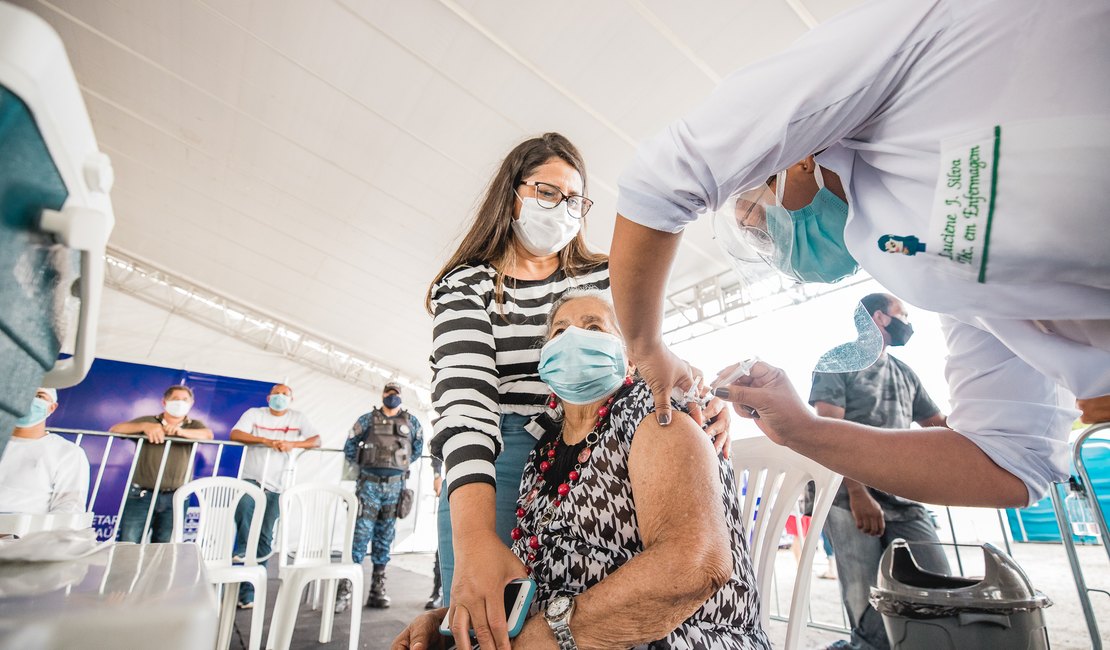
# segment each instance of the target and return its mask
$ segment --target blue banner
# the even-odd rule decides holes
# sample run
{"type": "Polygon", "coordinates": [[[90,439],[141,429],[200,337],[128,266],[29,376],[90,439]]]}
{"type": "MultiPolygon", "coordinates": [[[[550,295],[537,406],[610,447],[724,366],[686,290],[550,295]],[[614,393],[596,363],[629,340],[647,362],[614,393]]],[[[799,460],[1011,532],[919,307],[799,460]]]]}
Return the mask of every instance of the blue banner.
{"type": "MultiPolygon", "coordinates": [[[[112,425],[142,416],[153,416],[162,413],[162,394],[171,386],[184,384],[193,390],[196,401],[188,417],[203,421],[213,432],[216,439],[228,440],[231,428],[246,409],[264,405],[272,383],[125,362],[97,359],[85,380],[75,387],[59,390],[59,406],[47,423],[49,427],[107,431],[112,425]]],[[[106,460],[104,454],[109,438],[84,435],[81,444],[91,464],[90,497],[101,464],[106,463],[101,485],[91,509],[95,514],[94,523],[99,539],[106,540],[111,535],[126,492],[126,482],[137,444],[130,440],[115,439],[106,460]]],[[[236,476],[242,453],[242,447],[226,447],[215,469],[217,446],[197,444],[193,477],[219,476],[236,476]]],[[[76,436],[66,435],[72,441],[76,436]]]]}

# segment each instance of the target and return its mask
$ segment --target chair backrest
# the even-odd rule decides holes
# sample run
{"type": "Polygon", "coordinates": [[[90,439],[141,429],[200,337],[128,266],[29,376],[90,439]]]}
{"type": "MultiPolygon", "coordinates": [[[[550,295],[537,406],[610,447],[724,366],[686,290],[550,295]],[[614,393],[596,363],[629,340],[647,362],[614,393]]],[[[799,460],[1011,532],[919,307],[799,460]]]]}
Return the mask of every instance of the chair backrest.
{"type": "Polygon", "coordinates": [[[202,558],[208,567],[231,566],[235,545],[236,532],[235,513],[241,499],[248,498],[253,499],[255,505],[250,524],[244,559],[244,565],[255,565],[259,538],[267,500],[262,489],[246,481],[229,477],[208,477],[194,480],[183,485],[175,491],[173,499],[173,542],[183,542],[184,528],[184,516],[188,498],[195,494],[199,503],[200,510],[195,542],[200,548],[202,558]]]}
{"type": "Polygon", "coordinates": [[[333,541],[337,532],[341,533],[343,542],[341,562],[352,563],[352,546],[354,530],[359,510],[358,499],[354,493],[335,484],[305,483],[286,490],[281,496],[281,521],[280,566],[306,566],[330,564],[333,541]]]}
{"type": "Polygon", "coordinates": [[[818,538],[842,478],[839,474],[783,446],[778,445],[762,434],[754,437],[738,439],[732,444],[731,458],[740,494],[742,516],[760,597],[762,622],[765,629],[769,625],[771,584],[780,537],[789,516],[795,509],[796,503],[809,481],[815,481],[816,491],[810,529],[814,533],[805,537],[791,601],[785,649],[798,647],[801,630],[806,621],[806,608],[810,586],[810,572],[818,538]]]}

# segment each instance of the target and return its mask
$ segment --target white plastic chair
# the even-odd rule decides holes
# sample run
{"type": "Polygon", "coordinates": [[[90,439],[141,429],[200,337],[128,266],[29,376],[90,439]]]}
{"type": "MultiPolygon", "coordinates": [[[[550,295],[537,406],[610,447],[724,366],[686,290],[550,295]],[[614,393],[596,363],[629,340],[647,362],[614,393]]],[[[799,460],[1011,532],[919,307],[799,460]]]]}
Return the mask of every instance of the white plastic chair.
{"type": "Polygon", "coordinates": [[[793,650],[801,644],[801,634],[806,623],[806,611],[811,582],[811,568],[818,539],[842,478],[839,474],[783,446],[778,445],[763,435],[739,439],[732,444],[731,457],[737,482],[742,485],[747,471],[746,489],[740,496],[742,516],[760,598],[762,624],[765,630],[769,626],[771,585],[781,532],[808,482],[815,481],[816,495],[809,530],[814,533],[805,536],[792,594],[784,650],[793,650]]]}
{"type": "Polygon", "coordinates": [[[257,548],[267,499],[262,489],[246,481],[228,477],[209,477],[195,480],[183,485],[175,491],[173,499],[173,525],[172,540],[177,543],[183,542],[185,513],[188,498],[195,493],[199,503],[200,511],[195,543],[199,546],[209,581],[223,589],[220,611],[220,623],[216,649],[229,648],[237,603],[239,582],[249,582],[255,587],[255,599],[251,622],[249,649],[256,650],[260,648],[266,603],[267,587],[266,568],[257,564],[257,548]],[[246,497],[253,498],[255,506],[250,524],[243,565],[232,565],[236,534],[235,513],[240,500],[246,497]]]}
{"type": "MultiPolygon", "coordinates": [[[[303,484],[285,491],[281,497],[281,535],[279,576],[280,584],[267,642],[267,650],[287,650],[290,645],[303,591],[306,586],[320,580],[324,581],[323,591],[325,596],[319,639],[321,643],[331,642],[338,579],[351,579],[353,594],[361,594],[363,582],[362,567],[353,563],[351,553],[355,523],[358,515],[358,500],[354,494],[334,484],[303,484]],[[337,532],[342,535],[343,545],[340,562],[332,562],[332,542],[337,532]],[[344,516],[336,517],[337,508],[340,512],[344,516]]],[[[357,602],[351,609],[349,649],[354,650],[358,647],[361,618],[361,608],[357,602]]]]}

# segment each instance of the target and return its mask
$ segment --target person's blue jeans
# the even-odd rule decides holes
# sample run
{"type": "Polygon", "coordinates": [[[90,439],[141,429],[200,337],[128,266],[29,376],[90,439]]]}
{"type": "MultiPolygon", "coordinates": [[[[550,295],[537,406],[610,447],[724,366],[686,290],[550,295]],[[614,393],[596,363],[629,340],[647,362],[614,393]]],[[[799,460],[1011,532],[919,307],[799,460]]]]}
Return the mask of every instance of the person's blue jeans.
{"type": "MultiPolygon", "coordinates": [[[[122,542],[141,543],[153,492],[133,485],[130,489],[121,515],[117,539],[122,542]]],[[[170,542],[173,525],[173,510],[172,505],[173,491],[161,491],[157,497],[150,523],[151,537],[150,541],[154,543],[170,542]]]]}
{"type": "MultiPolygon", "coordinates": [[[[264,489],[266,500],[265,511],[263,516],[256,557],[266,557],[271,553],[274,534],[274,527],[280,513],[280,494],[264,489]]],[[[254,513],[255,505],[254,500],[249,497],[244,496],[237,506],[235,515],[236,533],[235,555],[244,557],[249,533],[250,523],[254,513]]],[[[239,598],[239,603],[249,603],[254,601],[254,586],[246,582],[240,583],[239,598]]],[[[256,480],[246,479],[256,486],[261,486],[256,480]]],[[[267,565],[268,559],[260,562],[263,567],[267,565]]]]}
{"type": "MultiPolygon", "coordinates": [[[[936,530],[926,510],[922,507],[920,516],[907,521],[886,521],[883,535],[876,538],[860,531],[850,510],[835,506],[830,509],[825,529],[831,539],[836,558],[838,579],[842,597],[852,629],[851,639],[852,647],[863,650],[888,650],[890,646],[881,615],[869,604],[870,587],[875,586],[882,552],[896,539],[901,538],[910,541],[939,542],[936,530]]],[[[949,573],[949,566],[941,546],[920,545],[912,548],[915,560],[923,569],[944,574],[949,573]]]]}
{"type": "MultiPolygon", "coordinates": [[[[526,416],[511,414],[502,414],[499,426],[504,446],[495,462],[496,478],[496,533],[507,546],[512,544],[510,532],[516,525],[516,512],[521,480],[527,459],[537,440],[523,428],[532,419],[526,416]]],[[[441,498],[439,502],[438,523],[438,544],[444,608],[449,606],[455,560],[453,550],[449,503],[447,498],[441,498]]]]}
{"type": "Polygon", "coordinates": [[[830,558],[834,557],[834,548],[827,532],[827,524],[822,530],[820,540],[822,542],[823,550],[826,556],[830,558]]]}

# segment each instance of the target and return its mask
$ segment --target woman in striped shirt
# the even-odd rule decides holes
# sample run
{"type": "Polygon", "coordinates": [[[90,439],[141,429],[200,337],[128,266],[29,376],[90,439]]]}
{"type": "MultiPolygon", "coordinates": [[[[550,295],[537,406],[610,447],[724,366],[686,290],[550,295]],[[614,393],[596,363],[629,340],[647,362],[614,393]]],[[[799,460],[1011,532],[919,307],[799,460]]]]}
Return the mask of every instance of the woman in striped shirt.
{"type": "MultiPolygon", "coordinates": [[[[439,552],[445,604],[453,604],[452,620],[474,629],[483,647],[509,647],[501,594],[509,580],[526,576],[523,564],[509,550],[519,487],[525,461],[542,431],[530,431],[531,418],[545,410],[550,397],[537,372],[549,308],[571,288],[587,285],[608,290],[608,257],[588,250],[581,224],[592,203],[587,197],[584,161],[573,144],[560,134],[548,133],[519,144],[503,159],[463,240],[431,284],[425,305],[433,315],[433,404],[439,416],[434,425],[431,453],[444,460],[447,500],[441,500],[439,515],[439,552]]],[[[718,432],[727,432],[727,416],[711,427],[718,432]]]]}

